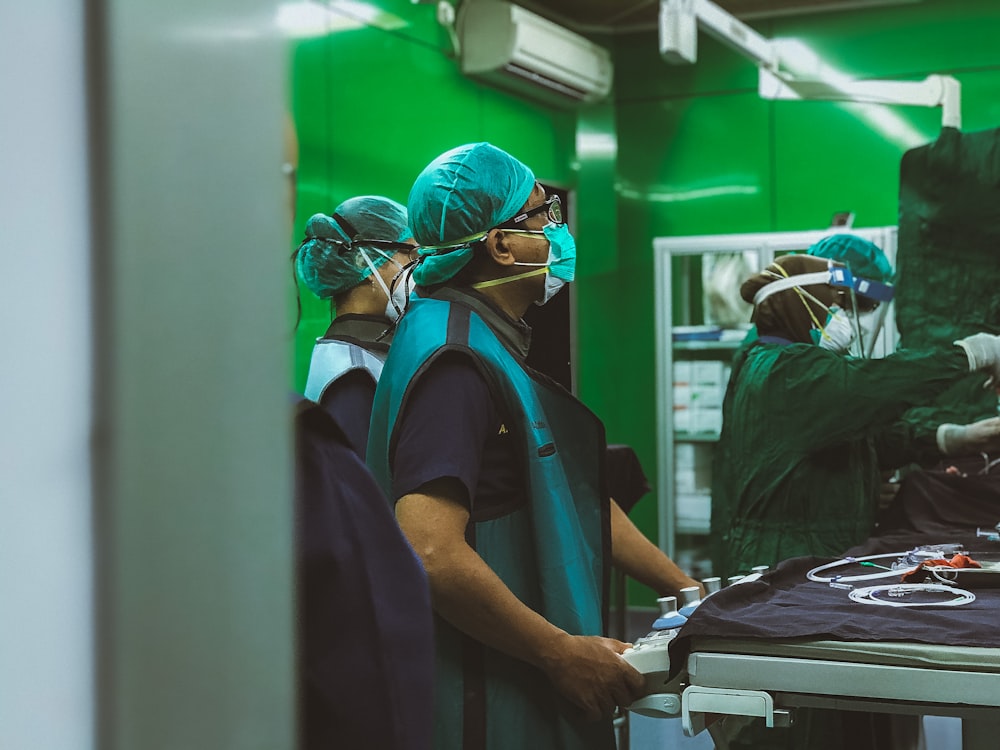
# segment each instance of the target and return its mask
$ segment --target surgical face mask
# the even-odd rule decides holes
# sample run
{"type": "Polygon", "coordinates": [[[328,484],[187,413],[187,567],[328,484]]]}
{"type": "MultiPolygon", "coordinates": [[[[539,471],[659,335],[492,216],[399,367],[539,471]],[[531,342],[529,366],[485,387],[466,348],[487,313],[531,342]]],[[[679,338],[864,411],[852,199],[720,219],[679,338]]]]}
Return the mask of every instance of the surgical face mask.
{"type": "Polygon", "coordinates": [[[849,314],[841,308],[835,306],[830,308],[826,322],[821,330],[812,330],[814,342],[822,348],[838,353],[847,353],[855,339],[856,327],[849,314]]]}
{"type": "Polygon", "coordinates": [[[542,230],[549,241],[550,245],[548,264],[548,274],[566,282],[574,281],[575,276],[576,247],[575,241],[566,224],[553,224],[549,223],[542,230]]]}
{"type": "MultiPolygon", "coordinates": [[[[367,252],[363,249],[359,249],[359,253],[371,271],[371,276],[381,288],[386,295],[387,301],[385,317],[392,322],[396,322],[405,308],[405,304],[397,306],[394,302],[392,293],[386,284],[379,271],[369,257],[367,252]]],[[[376,249],[379,254],[387,258],[389,262],[395,264],[401,271],[405,269],[390,256],[376,249]]]]}
{"type": "Polygon", "coordinates": [[[387,303],[385,317],[391,321],[395,322],[401,317],[408,307],[409,296],[415,284],[412,278],[416,263],[412,262],[401,268],[390,284],[391,291],[387,303]]]}
{"type": "MultiPolygon", "coordinates": [[[[542,298],[534,302],[541,307],[553,298],[567,282],[573,281],[575,277],[575,269],[576,251],[575,240],[565,224],[555,224],[549,223],[541,230],[502,230],[509,233],[535,237],[542,235],[549,241],[549,254],[546,263],[536,263],[516,262],[512,265],[539,268],[538,273],[546,273],[545,287],[542,298]]],[[[474,285],[477,288],[484,285],[494,285],[530,276],[534,272],[530,272],[501,280],[474,285]]]]}

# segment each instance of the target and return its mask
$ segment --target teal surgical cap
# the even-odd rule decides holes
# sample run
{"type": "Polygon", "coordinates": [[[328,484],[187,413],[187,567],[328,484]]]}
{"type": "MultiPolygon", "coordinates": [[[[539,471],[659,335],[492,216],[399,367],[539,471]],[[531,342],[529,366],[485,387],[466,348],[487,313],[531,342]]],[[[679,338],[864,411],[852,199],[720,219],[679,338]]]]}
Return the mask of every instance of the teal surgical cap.
{"type": "Polygon", "coordinates": [[[366,256],[376,269],[387,262],[398,250],[364,243],[366,239],[387,242],[403,242],[413,237],[408,225],[406,208],[396,201],[380,196],[359,196],[345,201],[336,208],[332,216],[320,213],[312,216],[306,223],[305,238],[296,252],[295,267],[297,276],[308,289],[320,298],[330,298],[355,287],[372,274],[372,268],[365,261],[366,256]]]}
{"type": "Polygon", "coordinates": [[[893,268],[881,249],[869,241],[851,234],[836,234],[821,239],[807,250],[807,254],[835,261],[846,265],[854,275],[885,283],[891,283],[894,275],[893,268]]]}
{"type": "Polygon", "coordinates": [[[421,285],[440,283],[451,278],[469,262],[473,253],[471,244],[479,240],[493,227],[515,216],[528,199],[536,182],[533,172],[524,164],[503,150],[485,142],[464,145],[445,152],[430,163],[418,176],[410,192],[408,203],[411,229],[416,240],[421,246],[422,260],[414,272],[414,280],[421,285]]]}

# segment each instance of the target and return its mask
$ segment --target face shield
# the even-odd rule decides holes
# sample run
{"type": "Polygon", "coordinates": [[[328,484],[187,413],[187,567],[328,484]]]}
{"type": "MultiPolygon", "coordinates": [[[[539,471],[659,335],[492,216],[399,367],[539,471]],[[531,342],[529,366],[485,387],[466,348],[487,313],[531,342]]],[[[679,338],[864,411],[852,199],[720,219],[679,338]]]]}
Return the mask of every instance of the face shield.
{"type": "Polygon", "coordinates": [[[829,284],[842,292],[844,301],[842,307],[848,311],[854,330],[854,340],[850,351],[852,355],[871,359],[879,334],[883,328],[894,293],[893,285],[858,276],[852,274],[849,268],[842,266],[831,266],[829,284]]]}
{"type": "Polygon", "coordinates": [[[826,270],[781,277],[774,273],[775,280],[759,288],[752,299],[754,305],[758,305],[773,294],[787,290],[795,290],[813,322],[814,342],[829,349],[861,357],[870,357],[885,319],[894,291],[892,285],[853,275],[847,267],[830,261],[826,270]],[[806,287],[823,284],[834,290],[836,299],[828,304],[809,292],[806,287]],[[808,300],[826,310],[828,316],[825,322],[818,319],[807,304],[808,300]]]}

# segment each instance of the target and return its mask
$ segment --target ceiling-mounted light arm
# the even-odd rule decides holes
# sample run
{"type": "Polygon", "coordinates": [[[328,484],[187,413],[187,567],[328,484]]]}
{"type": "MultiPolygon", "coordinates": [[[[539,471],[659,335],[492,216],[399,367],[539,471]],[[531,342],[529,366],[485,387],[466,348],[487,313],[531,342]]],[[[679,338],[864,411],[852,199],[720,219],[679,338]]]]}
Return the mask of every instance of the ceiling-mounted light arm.
{"type": "Polygon", "coordinates": [[[452,0],[410,0],[414,4],[436,5],[436,19],[441,26],[448,32],[452,44],[454,57],[458,57],[461,53],[460,38],[456,30],[456,11],[452,0]]]}
{"type": "Polygon", "coordinates": [[[759,71],[759,91],[762,98],[828,100],[933,107],[942,107],[942,127],[961,128],[960,83],[950,76],[932,75],[921,81],[846,80],[838,76],[836,80],[827,79],[820,73],[818,77],[802,79],[779,69],[780,55],[773,41],[768,40],[709,0],[660,0],[659,43],[661,57],[674,64],[695,63],[697,56],[697,33],[700,28],[757,64],[759,71]]]}
{"type": "Polygon", "coordinates": [[[660,53],[663,58],[672,63],[695,63],[697,55],[697,34],[699,26],[708,33],[765,68],[776,71],[778,59],[776,51],[771,43],[757,32],[708,0],[661,0],[659,26],[660,53]]]}
{"type": "Polygon", "coordinates": [[[933,75],[919,81],[853,80],[836,82],[820,80],[797,79],[787,74],[769,72],[761,68],[759,80],[759,92],[761,97],[767,99],[797,99],[847,101],[861,103],[934,107],[940,106],[942,110],[942,127],[961,128],[960,83],[951,76],[933,75]]]}

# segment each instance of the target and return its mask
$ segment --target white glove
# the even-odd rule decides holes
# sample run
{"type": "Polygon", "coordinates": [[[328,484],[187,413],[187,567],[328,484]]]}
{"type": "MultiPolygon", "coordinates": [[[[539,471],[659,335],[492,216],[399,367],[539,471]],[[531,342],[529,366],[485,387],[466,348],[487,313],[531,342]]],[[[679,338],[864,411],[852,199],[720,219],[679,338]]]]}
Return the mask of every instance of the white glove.
{"type": "Polygon", "coordinates": [[[968,357],[971,371],[984,370],[991,378],[991,382],[1000,383],[1000,336],[984,333],[978,333],[971,336],[955,341],[954,344],[963,348],[968,357]]]}
{"type": "Polygon", "coordinates": [[[945,423],[938,426],[936,433],[937,446],[942,453],[947,456],[956,456],[995,452],[1000,450],[1000,416],[981,420],[965,425],[960,425],[945,423]]]}

